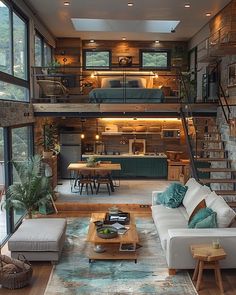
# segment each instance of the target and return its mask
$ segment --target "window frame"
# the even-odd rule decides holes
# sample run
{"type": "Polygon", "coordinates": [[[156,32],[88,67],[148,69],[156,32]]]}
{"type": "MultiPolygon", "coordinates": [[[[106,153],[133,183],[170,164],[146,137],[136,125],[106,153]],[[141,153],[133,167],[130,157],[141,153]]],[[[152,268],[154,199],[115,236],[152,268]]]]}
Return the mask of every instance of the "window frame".
{"type": "Polygon", "coordinates": [[[10,1],[5,0],[1,0],[8,8],[9,9],[10,23],[10,42],[11,70],[11,74],[10,74],[0,71],[0,79],[3,83],[4,82],[25,88],[28,90],[28,99],[25,101],[18,100],[2,99],[0,100],[2,101],[7,100],[5,101],[18,102],[29,103],[30,101],[29,96],[30,98],[30,83],[29,79],[30,75],[30,71],[29,56],[30,52],[29,47],[30,49],[29,42],[29,18],[13,3],[8,2],[10,1]],[[25,46],[26,50],[25,55],[25,64],[26,62],[25,68],[26,74],[24,79],[14,76],[14,44],[13,23],[13,13],[21,19],[25,24],[25,46]]]}
{"type": "Polygon", "coordinates": [[[169,49],[140,49],[140,69],[143,70],[154,70],[167,71],[171,69],[171,50],[169,49]],[[143,66],[143,53],[167,53],[167,63],[166,67],[151,66],[143,66]]]}
{"type": "Polygon", "coordinates": [[[83,49],[83,69],[86,70],[110,70],[112,65],[112,54],[111,50],[105,49],[83,49]],[[99,52],[97,53],[102,52],[108,52],[109,54],[109,65],[107,66],[87,66],[86,63],[86,53],[89,52],[96,52],[94,53],[99,52]]]}

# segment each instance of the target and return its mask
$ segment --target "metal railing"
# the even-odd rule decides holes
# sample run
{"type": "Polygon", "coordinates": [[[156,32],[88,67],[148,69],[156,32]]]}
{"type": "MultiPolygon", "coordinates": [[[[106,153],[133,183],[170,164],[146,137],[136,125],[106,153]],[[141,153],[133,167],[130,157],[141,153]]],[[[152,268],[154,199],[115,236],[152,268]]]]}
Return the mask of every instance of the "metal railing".
{"type": "Polygon", "coordinates": [[[224,116],[225,120],[228,125],[230,124],[231,116],[232,118],[230,106],[229,105],[223,88],[220,82],[219,84],[219,90],[218,94],[219,100],[219,105],[221,106],[222,112],[224,116]]]}

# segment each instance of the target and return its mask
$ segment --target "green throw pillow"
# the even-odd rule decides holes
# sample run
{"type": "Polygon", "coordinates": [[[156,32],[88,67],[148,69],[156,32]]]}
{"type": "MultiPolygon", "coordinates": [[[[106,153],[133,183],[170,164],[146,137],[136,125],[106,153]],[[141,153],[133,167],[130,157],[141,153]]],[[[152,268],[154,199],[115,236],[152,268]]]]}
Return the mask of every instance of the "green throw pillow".
{"type": "Polygon", "coordinates": [[[206,227],[207,224],[209,224],[209,227],[217,227],[216,218],[216,212],[215,212],[210,208],[206,207],[199,210],[192,218],[188,225],[189,228],[201,228],[206,227]],[[213,215],[213,217],[208,219],[207,218],[211,216],[213,215]],[[213,225],[215,224],[216,226],[213,225]],[[215,219],[215,223],[214,221],[215,219]],[[205,220],[206,219],[208,220],[205,220]],[[211,225],[213,226],[210,226],[211,225]]]}
{"type": "Polygon", "coordinates": [[[213,214],[209,216],[201,221],[200,221],[196,224],[195,228],[216,228],[218,227],[217,224],[216,212],[213,212],[213,214]]]}
{"type": "Polygon", "coordinates": [[[159,203],[160,203],[166,206],[166,207],[175,208],[179,207],[181,204],[186,192],[188,188],[187,186],[183,186],[182,184],[178,183],[172,183],[163,193],[159,193],[158,195],[158,199],[159,203]]]}

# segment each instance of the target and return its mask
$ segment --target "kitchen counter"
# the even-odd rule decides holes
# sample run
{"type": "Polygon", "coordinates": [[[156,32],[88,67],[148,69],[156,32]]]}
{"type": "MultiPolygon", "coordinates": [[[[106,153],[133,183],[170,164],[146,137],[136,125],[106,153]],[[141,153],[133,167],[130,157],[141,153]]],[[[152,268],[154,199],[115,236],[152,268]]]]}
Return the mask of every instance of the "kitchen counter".
{"type": "Polygon", "coordinates": [[[164,153],[152,154],[137,154],[139,155],[132,154],[126,153],[128,154],[112,155],[108,155],[110,154],[105,155],[95,154],[87,155],[89,154],[84,154],[83,153],[82,158],[87,158],[91,156],[92,156],[96,158],[128,158],[167,158],[167,157],[164,153]]]}
{"type": "Polygon", "coordinates": [[[114,178],[118,177],[125,178],[150,178],[163,179],[167,179],[167,156],[163,153],[156,154],[152,153],[144,155],[144,154],[135,155],[126,153],[127,154],[115,155],[103,155],[93,154],[89,155],[85,154],[81,156],[84,160],[91,156],[95,157],[97,161],[110,161],[113,163],[119,163],[121,166],[121,171],[117,172],[111,172],[114,178]]]}

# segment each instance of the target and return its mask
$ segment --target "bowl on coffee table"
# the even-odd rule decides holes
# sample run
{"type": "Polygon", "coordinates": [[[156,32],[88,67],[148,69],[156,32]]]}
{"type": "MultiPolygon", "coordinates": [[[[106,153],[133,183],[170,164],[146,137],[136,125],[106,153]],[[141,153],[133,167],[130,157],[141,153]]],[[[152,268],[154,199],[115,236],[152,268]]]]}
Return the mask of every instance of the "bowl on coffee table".
{"type": "Polygon", "coordinates": [[[107,225],[108,226],[102,226],[96,229],[98,237],[102,238],[103,239],[109,239],[116,238],[118,235],[118,230],[115,228],[111,226],[107,225]]]}

